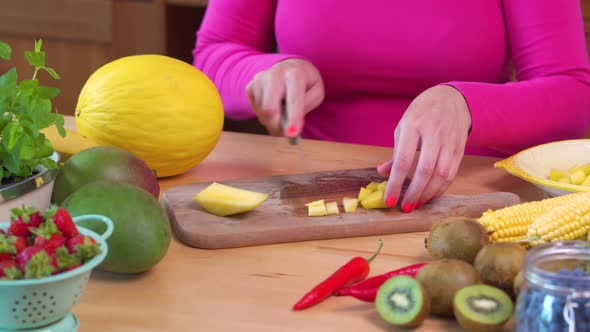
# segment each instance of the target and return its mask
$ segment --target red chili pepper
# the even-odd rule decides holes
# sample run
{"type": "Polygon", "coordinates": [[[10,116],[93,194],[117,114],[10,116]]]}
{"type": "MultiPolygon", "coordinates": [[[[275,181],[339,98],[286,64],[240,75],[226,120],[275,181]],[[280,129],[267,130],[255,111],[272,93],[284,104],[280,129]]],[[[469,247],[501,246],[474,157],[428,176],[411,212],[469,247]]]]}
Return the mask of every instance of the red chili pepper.
{"type": "Polygon", "coordinates": [[[373,302],[380,286],[391,277],[398,275],[407,275],[415,278],[418,272],[426,263],[418,263],[372,277],[346,288],[339,289],[335,294],[337,296],[351,296],[364,301],[373,302]]]}
{"type": "Polygon", "coordinates": [[[379,239],[379,246],[376,252],[368,259],[360,257],[355,257],[341,267],[329,277],[319,284],[306,294],[293,306],[293,310],[302,310],[312,306],[322,301],[330,296],[336,291],[341,288],[346,287],[367,277],[370,269],[369,264],[379,253],[383,245],[383,241],[379,239]]]}

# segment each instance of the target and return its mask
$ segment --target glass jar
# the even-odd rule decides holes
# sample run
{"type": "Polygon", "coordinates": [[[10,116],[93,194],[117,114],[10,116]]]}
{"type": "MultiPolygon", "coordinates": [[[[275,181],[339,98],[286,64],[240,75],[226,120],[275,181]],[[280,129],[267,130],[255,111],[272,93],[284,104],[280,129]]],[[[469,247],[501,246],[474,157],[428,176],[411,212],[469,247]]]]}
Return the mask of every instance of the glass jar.
{"type": "Polygon", "coordinates": [[[583,241],[562,241],[544,244],[531,249],[526,257],[523,272],[524,281],[519,293],[516,305],[516,331],[523,332],[541,332],[574,331],[578,332],[590,331],[590,243],[583,241]]]}

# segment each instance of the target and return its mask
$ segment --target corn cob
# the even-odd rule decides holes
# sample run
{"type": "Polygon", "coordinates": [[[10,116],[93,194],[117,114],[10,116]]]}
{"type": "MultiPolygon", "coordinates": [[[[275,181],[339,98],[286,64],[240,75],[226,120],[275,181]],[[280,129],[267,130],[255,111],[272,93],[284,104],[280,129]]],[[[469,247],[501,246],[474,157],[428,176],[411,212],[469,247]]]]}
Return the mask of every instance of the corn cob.
{"type": "Polygon", "coordinates": [[[491,210],[485,211],[478,220],[486,229],[490,235],[491,242],[504,242],[526,240],[528,230],[534,219],[551,209],[567,202],[582,193],[576,193],[535,201],[522,203],[493,211],[491,210]]]}
{"type": "Polygon", "coordinates": [[[543,243],[552,241],[575,240],[585,240],[590,229],[590,192],[585,192],[572,198],[565,203],[549,210],[536,218],[531,224],[528,231],[528,240],[531,246],[535,246],[543,243]]]}

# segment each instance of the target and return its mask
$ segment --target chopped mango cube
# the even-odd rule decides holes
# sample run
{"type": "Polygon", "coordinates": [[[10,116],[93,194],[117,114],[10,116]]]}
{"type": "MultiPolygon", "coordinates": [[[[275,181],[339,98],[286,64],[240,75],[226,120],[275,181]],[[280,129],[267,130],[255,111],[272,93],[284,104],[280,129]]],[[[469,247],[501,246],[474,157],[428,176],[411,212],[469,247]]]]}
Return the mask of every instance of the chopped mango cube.
{"type": "Polygon", "coordinates": [[[379,182],[377,190],[385,191],[386,185],[387,185],[387,181],[384,181],[380,183],[379,182]]]}
{"type": "Polygon", "coordinates": [[[318,200],[310,202],[305,204],[305,206],[320,206],[325,204],[325,200],[323,199],[319,200],[318,200]]]}
{"type": "Polygon", "coordinates": [[[346,213],[352,213],[356,211],[358,204],[358,200],[359,199],[355,198],[344,197],[342,201],[343,206],[346,213]]]}
{"type": "Polygon", "coordinates": [[[323,216],[327,215],[328,213],[325,204],[321,204],[323,205],[318,205],[308,206],[308,216],[312,217],[323,216]]]}
{"type": "Polygon", "coordinates": [[[358,201],[360,202],[370,194],[374,191],[365,187],[361,187],[359,193],[358,197],[358,201]]]}
{"type": "Polygon", "coordinates": [[[373,190],[371,191],[377,190],[379,183],[373,181],[369,183],[366,187],[368,189],[373,190]]]}
{"type": "Polygon", "coordinates": [[[558,181],[562,178],[568,176],[568,174],[564,171],[560,169],[555,168],[551,168],[550,171],[549,175],[549,179],[553,181],[558,181]]]}
{"type": "Polygon", "coordinates": [[[581,168],[578,168],[575,172],[570,174],[570,180],[572,184],[579,185],[583,183],[586,177],[585,173],[584,172],[581,168]]]}
{"type": "Polygon", "coordinates": [[[328,214],[331,215],[337,214],[336,215],[340,213],[338,206],[336,202],[330,202],[326,204],[326,209],[328,214]]]}
{"type": "Polygon", "coordinates": [[[387,208],[387,207],[384,200],[384,192],[382,191],[375,191],[371,193],[371,194],[361,201],[361,205],[366,209],[370,209],[387,208]]]}

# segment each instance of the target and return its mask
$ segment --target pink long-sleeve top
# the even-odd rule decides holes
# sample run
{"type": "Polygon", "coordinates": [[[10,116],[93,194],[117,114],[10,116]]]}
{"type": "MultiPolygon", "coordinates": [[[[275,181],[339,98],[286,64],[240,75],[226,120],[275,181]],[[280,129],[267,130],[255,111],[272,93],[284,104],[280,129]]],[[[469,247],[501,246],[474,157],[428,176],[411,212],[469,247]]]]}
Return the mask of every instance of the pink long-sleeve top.
{"type": "Polygon", "coordinates": [[[381,0],[210,0],[205,17],[198,32],[194,51],[194,65],[210,77],[220,92],[227,117],[234,119],[254,118],[244,88],[255,74],[286,58],[301,57],[318,67],[324,81],[326,94],[324,102],[306,116],[303,137],[326,140],[385,146],[394,146],[394,129],[411,101],[424,90],[439,84],[451,84],[464,95],[472,115],[472,127],[465,153],[498,156],[506,156],[531,146],[551,141],[584,137],[590,123],[590,73],[579,0],[421,0],[403,1],[381,0]],[[275,37],[278,51],[274,47],[275,37]]]}

